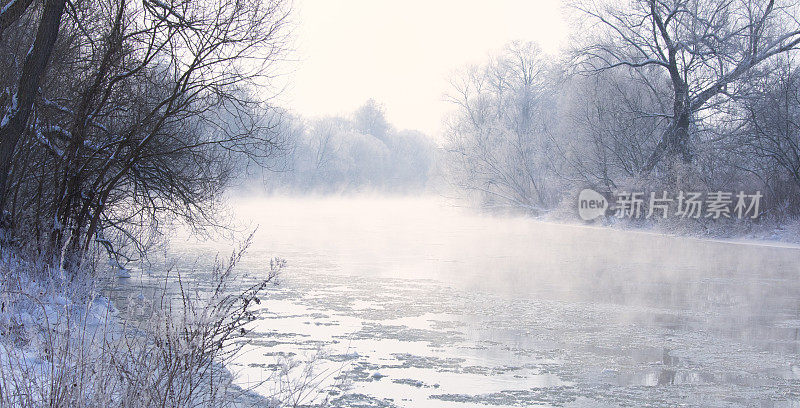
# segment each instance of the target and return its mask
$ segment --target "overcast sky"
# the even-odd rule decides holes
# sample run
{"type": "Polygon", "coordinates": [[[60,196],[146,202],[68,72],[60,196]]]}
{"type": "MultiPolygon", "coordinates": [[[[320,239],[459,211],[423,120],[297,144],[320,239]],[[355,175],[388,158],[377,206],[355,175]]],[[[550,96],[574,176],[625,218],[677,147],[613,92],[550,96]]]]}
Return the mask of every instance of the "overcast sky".
{"type": "Polygon", "coordinates": [[[451,108],[443,99],[451,73],[469,64],[483,62],[489,53],[498,50],[511,40],[531,40],[539,42],[545,51],[555,52],[567,38],[567,28],[560,0],[395,0],[295,0],[294,56],[297,60],[286,77],[289,84],[279,99],[281,104],[304,116],[347,115],[371,97],[384,104],[391,122],[399,128],[420,130],[437,138],[443,116],[451,108]]]}

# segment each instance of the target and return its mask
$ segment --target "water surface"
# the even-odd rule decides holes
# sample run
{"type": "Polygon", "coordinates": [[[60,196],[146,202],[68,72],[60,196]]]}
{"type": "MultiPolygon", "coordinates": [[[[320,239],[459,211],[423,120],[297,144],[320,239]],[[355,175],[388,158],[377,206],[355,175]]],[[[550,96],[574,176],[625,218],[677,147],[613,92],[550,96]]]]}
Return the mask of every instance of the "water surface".
{"type": "MultiPolygon", "coordinates": [[[[314,378],[329,387],[333,406],[346,407],[671,406],[707,407],[728,406],[800,407],[800,252],[797,248],[718,242],[589,227],[549,224],[523,217],[486,215],[460,208],[438,198],[267,198],[235,201],[236,216],[242,225],[259,228],[241,270],[242,286],[261,274],[270,257],[281,256],[289,262],[279,286],[269,290],[244,354],[230,367],[245,385],[272,378],[286,359],[315,360],[314,378]]],[[[228,248],[231,243],[179,240],[171,252],[186,259],[228,248]]],[[[258,388],[265,395],[276,391],[272,381],[258,388]]]]}

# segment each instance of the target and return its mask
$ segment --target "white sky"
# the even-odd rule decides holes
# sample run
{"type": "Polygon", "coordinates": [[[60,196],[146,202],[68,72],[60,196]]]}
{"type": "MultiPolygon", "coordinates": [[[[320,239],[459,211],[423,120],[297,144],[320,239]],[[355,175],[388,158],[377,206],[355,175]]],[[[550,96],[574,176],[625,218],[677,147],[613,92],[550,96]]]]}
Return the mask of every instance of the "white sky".
{"type": "Polygon", "coordinates": [[[568,29],[559,0],[299,0],[295,0],[295,62],[286,78],[289,84],[278,100],[280,104],[303,116],[347,115],[371,97],[385,105],[390,123],[401,129],[418,129],[435,138],[439,136],[443,117],[452,107],[442,100],[448,88],[448,79],[455,71],[473,63],[482,63],[488,54],[499,50],[507,43],[514,40],[537,41],[546,52],[555,52],[568,36],[568,29]]]}

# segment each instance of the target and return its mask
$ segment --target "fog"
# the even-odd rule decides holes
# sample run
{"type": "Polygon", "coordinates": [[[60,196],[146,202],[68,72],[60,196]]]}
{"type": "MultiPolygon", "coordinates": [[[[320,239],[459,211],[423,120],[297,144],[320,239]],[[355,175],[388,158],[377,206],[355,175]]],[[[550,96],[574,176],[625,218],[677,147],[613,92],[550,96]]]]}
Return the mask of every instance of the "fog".
{"type": "MultiPolygon", "coordinates": [[[[714,395],[735,395],[742,405],[770,404],[783,393],[785,383],[797,380],[800,371],[787,356],[798,353],[800,302],[797,298],[800,246],[720,241],[539,221],[527,216],[488,214],[435,195],[407,196],[353,194],[342,196],[234,198],[239,225],[260,226],[242,267],[241,283],[244,287],[275,254],[291,261],[279,285],[270,294],[246,352],[233,366],[245,384],[264,378],[263,366],[288,355],[348,377],[352,404],[393,398],[393,405],[402,407],[558,405],[579,407],[582,400],[615,400],[618,404],[638,406],[657,400],[664,405],[708,406],[714,395]],[[321,359],[314,350],[325,350],[321,359]]],[[[189,259],[228,248],[230,242],[194,241],[173,245],[173,252],[189,259]]],[[[324,384],[338,390],[339,383],[328,377],[324,384]]],[[[795,406],[792,399],[773,406],[795,406]]]]}
{"type": "Polygon", "coordinates": [[[800,2],[789,0],[527,0],[477,1],[107,0],[103,2],[0,0],[0,406],[229,406],[376,408],[454,407],[800,407],[800,66],[800,2]]]}
{"type": "Polygon", "coordinates": [[[349,115],[313,118],[306,118],[287,115],[280,119],[282,141],[280,153],[261,162],[263,166],[238,178],[239,188],[253,194],[276,193],[303,194],[327,194],[352,193],[368,191],[388,193],[413,193],[430,190],[442,181],[439,167],[439,149],[429,136],[415,130],[398,129],[388,121],[385,107],[371,98],[364,104],[349,115]]]}

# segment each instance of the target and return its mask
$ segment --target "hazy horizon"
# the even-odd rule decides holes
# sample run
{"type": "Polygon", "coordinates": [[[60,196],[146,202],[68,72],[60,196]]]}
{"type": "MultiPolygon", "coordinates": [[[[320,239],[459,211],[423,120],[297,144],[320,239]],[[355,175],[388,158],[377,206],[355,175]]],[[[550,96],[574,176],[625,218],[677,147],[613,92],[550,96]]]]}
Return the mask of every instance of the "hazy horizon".
{"type": "Polygon", "coordinates": [[[535,1],[509,0],[493,2],[490,7],[479,1],[438,1],[432,4],[417,0],[402,3],[374,2],[366,0],[336,1],[297,0],[294,4],[294,26],[293,57],[280,81],[284,90],[278,98],[278,104],[296,114],[307,117],[341,116],[353,111],[370,98],[385,106],[388,120],[399,129],[419,130],[437,141],[441,140],[442,121],[451,107],[443,98],[453,74],[470,65],[482,63],[488,55],[500,52],[505,45],[515,40],[537,42],[546,53],[555,53],[563,46],[569,29],[564,17],[562,0],[535,1]]]}

